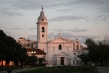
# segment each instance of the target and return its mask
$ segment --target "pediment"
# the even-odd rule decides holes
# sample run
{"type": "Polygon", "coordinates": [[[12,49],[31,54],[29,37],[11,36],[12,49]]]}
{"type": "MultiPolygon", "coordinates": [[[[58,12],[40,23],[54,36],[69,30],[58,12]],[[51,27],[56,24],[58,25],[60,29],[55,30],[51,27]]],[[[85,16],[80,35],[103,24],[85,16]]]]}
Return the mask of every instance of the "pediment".
{"type": "Polygon", "coordinates": [[[62,53],[57,54],[57,56],[68,56],[68,54],[64,52],[60,52],[62,53]]]}
{"type": "Polygon", "coordinates": [[[52,40],[50,40],[50,42],[59,43],[71,43],[73,42],[68,39],[64,38],[60,36],[52,40]]]}

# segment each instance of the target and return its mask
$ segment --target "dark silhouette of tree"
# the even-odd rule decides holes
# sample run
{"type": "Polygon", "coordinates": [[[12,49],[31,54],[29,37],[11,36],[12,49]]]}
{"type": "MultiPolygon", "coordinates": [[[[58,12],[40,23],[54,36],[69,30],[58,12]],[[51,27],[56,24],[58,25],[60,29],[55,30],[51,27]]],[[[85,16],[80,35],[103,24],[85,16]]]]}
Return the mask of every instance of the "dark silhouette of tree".
{"type": "Polygon", "coordinates": [[[29,60],[28,58],[30,64],[36,64],[36,63],[38,60],[39,59],[35,56],[29,56],[29,60]]]}
{"type": "Polygon", "coordinates": [[[84,62],[85,65],[87,65],[88,60],[89,62],[88,54],[83,53],[80,55],[77,56],[82,60],[80,61],[84,62]]]}
{"type": "Polygon", "coordinates": [[[95,42],[93,39],[89,38],[87,40],[86,38],[85,44],[87,45],[87,49],[89,52],[88,51],[88,56],[91,62],[95,63],[95,65],[108,65],[109,59],[109,42],[107,41],[105,41],[95,42]]]}
{"type": "Polygon", "coordinates": [[[26,49],[22,47],[19,43],[17,43],[15,39],[10,36],[7,36],[1,29],[0,32],[0,59],[1,61],[5,60],[7,65],[8,65],[10,61],[14,61],[15,64],[18,65],[18,62],[22,62],[20,63],[25,62],[26,59],[24,59],[28,56],[26,52],[26,49]]]}
{"type": "Polygon", "coordinates": [[[47,61],[44,59],[46,58],[39,58],[39,64],[43,64],[43,62],[47,61]]]}

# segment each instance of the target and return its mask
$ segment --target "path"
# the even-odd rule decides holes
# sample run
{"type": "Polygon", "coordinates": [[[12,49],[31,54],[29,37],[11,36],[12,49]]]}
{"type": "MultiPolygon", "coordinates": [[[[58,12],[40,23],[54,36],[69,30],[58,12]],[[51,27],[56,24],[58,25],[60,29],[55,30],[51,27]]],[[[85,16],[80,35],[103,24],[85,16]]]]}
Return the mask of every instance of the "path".
{"type": "Polygon", "coordinates": [[[102,73],[109,73],[109,67],[97,66],[97,69],[102,73]]]}
{"type": "MultiPolygon", "coordinates": [[[[12,73],[16,73],[28,70],[32,70],[37,68],[22,68],[24,69],[13,70],[12,73]]],[[[0,73],[7,73],[7,71],[1,71],[0,73]]]]}

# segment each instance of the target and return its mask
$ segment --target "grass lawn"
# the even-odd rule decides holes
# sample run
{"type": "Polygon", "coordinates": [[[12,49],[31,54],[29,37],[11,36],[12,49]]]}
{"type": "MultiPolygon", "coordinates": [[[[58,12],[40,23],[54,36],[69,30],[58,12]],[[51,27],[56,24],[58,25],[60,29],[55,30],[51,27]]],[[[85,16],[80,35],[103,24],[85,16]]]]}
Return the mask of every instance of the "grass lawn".
{"type": "Polygon", "coordinates": [[[51,67],[43,68],[39,68],[34,70],[30,70],[22,72],[18,72],[21,73],[101,73],[95,70],[97,69],[94,67],[89,67],[83,66],[85,67],[80,67],[66,66],[59,66],[57,67],[51,67]]]}
{"type": "Polygon", "coordinates": [[[13,66],[15,67],[9,66],[0,66],[0,71],[4,71],[16,69],[22,69],[24,67],[20,66],[13,66]]]}
{"type": "Polygon", "coordinates": [[[35,67],[40,67],[42,66],[35,64],[37,65],[32,64],[34,65],[30,65],[18,66],[0,66],[0,71],[2,71],[13,70],[25,68],[35,68],[33,67],[37,68],[35,67]]]}

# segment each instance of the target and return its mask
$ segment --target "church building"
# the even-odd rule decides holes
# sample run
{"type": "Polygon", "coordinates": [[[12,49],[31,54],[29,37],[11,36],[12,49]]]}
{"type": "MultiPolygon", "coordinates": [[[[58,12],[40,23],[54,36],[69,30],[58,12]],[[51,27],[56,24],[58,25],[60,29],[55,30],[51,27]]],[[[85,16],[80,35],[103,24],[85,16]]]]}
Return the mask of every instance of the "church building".
{"type": "Polygon", "coordinates": [[[48,40],[48,23],[47,18],[44,13],[43,6],[42,9],[38,18],[38,20],[36,24],[37,24],[37,41],[36,48],[43,50],[46,54],[46,60],[47,66],[53,65],[57,65],[59,66],[64,65],[69,66],[67,65],[75,66],[82,65],[82,63],[81,59],[76,56],[79,55],[83,53],[83,48],[84,48],[81,44],[78,39],[73,40],[65,38],[66,37],[61,36],[60,32],[54,39],[50,40],[48,40]]]}

